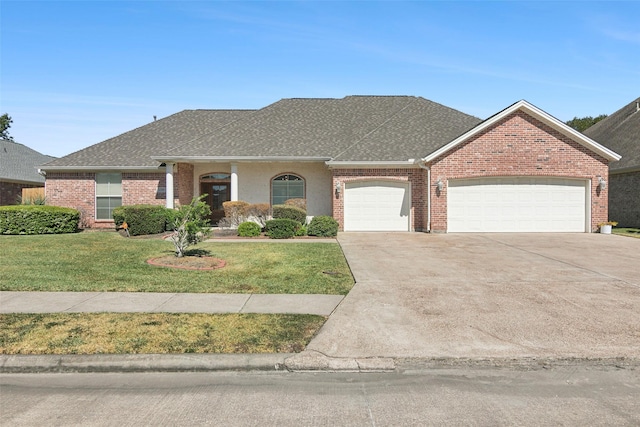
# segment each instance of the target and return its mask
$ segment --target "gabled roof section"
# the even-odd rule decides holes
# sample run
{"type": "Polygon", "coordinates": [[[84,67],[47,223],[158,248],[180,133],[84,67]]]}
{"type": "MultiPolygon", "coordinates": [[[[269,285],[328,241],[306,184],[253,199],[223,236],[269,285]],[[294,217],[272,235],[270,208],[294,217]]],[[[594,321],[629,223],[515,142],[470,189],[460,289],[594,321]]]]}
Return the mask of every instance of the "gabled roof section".
{"type": "Polygon", "coordinates": [[[537,119],[583,146],[611,161],[616,161],[620,159],[620,155],[609,149],[570,127],[561,121],[536,107],[524,100],[521,100],[492,116],[437,150],[422,159],[423,162],[427,163],[432,161],[467,141],[471,138],[489,128],[506,117],[518,111],[522,111],[527,114],[537,119]]]}
{"type": "Polygon", "coordinates": [[[599,122],[585,130],[584,134],[622,155],[622,159],[618,162],[614,163],[610,165],[610,170],[619,172],[636,170],[640,170],[640,97],[639,97],[599,122]]]}
{"type": "Polygon", "coordinates": [[[185,110],[96,144],[48,163],[42,167],[43,170],[114,169],[154,169],[159,167],[160,163],[151,157],[153,155],[206,134],[217,130],[229,124],[252,114],[254,110],[185,110]]]}
{"type": "Polygon", "coordinates": [[[44,163],[51,161],[54,157],[42,154],[22,144],[0,138],[0,180],[5,180],[37,184],[44,184],[45,180],[43,176],[38,173],[38,167],[44,163]]]}

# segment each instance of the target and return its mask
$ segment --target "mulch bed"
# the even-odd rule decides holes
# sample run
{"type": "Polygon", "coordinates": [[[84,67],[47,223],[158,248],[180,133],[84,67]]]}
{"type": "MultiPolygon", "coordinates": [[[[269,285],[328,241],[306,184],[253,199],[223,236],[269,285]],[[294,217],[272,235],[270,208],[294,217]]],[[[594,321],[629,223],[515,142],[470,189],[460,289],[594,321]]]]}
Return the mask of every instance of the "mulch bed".
{"type": "Polygon", "coordinates": [[[160,257],[154,258],[147,260],[147,263],[151,265],[172,268],[192,270],[213,270],[222,268],[227,264],[224,260],[217,258],[206,256],[191,256],[177,257],[174,255],[168,255],[160,257]]]}

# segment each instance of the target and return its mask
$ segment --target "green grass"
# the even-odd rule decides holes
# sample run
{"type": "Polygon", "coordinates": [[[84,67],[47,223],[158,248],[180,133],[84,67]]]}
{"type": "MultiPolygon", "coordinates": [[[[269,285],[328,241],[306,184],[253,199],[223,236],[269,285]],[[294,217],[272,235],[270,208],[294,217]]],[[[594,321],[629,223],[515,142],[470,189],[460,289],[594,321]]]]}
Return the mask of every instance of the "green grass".
{"type": "Polygon", "coordinates": [[[173,243],[157,238],[124,238],[114,232],[85,232],[74,234],[22,236],[0,236],[2,267],[0,271],[0,290],[25,291],[99,291],[154,292],[239,293],[258,293],[347,294],[354,282],[339,245],[332,243],[276,243],[270,242],[232,243],[203,243],[191,248],[208,251],[211,256],[225,260],[226,268],[210,271],[192,271],[150,266],[146,263],[148,259],[173,253],[173,243]],[[338,274],[327,274],[323,272],[333,272],[338,274]]]}
{"type": "Polygon", "coordinates": [[[155,354],[178,353],[289,353],[302,351],[326,319],[321,316],[303,315],[222,314],[110,313],[84,314],[58,313],[54,314],[0,314],[0,354],[155,354]]]}
{"type": "Polygon", "coordinates": [[[611,233],[618,235],[640,238],[640,229],[638,228],[613,228],[611,233]]]}

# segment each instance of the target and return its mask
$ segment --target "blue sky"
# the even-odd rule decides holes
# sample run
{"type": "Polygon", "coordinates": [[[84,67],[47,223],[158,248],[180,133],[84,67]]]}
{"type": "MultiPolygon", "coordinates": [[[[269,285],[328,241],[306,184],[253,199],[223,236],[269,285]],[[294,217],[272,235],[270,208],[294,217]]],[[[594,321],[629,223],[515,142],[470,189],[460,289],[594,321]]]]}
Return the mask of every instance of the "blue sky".
{"type": "Polygon", "coordinates": [[[7,112],[14,119],[10,132],[15,140],[47,155],[62,156],[106,139],[184,109],[261,108],[284,97],[343,97],[349,95],[418,95],[484,119],[523,98],[563,121],[578,116],[609,114],[640,96],[640,2],[557,2],[355,1],[284,2],[160,1],[0,1],[0,114],[7,112]]]}

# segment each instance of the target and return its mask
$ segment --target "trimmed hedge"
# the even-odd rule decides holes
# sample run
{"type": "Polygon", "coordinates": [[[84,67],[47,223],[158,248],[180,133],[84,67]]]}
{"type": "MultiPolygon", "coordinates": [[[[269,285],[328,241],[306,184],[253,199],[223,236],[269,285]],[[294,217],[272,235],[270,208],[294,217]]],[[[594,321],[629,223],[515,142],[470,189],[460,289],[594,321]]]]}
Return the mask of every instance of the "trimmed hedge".
{"type": "Polygon", "coordinates": [[[274,205],[272,215],[274,219],[290,219],[296,221],[301,224],[306,224],[306,211],[297,207],[288,205],[274,205]]]}
{"type": "Polygon", "coordinates": [[[282,239],[291,238],[295,236],[297,230],[301,227],[300,223],[294,220],[285,218],[279,219],[273,219],[266,222],[265,227],[266,234],[273,239],[282,239]]]}
{"type": "Polygon", "coordinates": [[[80,218],[80,212],[74,209],[53,206],[31,205],[17,205],[15,206],[6,206],[0,207],[0,234],[24,235],[43,234],[52,234],[73,233],[78,231],[78,226],[80,218]]]}
{"type": "Polygon", "coordinates": [[[307,232],[309,236],[328,237],[333,237],[337,236],[339,225],[337,221],[333,217],[329,216],[314,216],[311,221],[307,228],[307,232]]]}
{"type": "Polygon", "coordinates": [[[158,234],[164,232],[167,227],[167,223],[171,214],[168,209],[163,206],[157,205],[127,205],[114,208],[113,212],[113,216],[116,228],[120,228],[125,221],[128,224],[129,234],[133,236],[140,235],[158,234]]]}
{"type": "Polygon", "coordinates": [[[261,235],[261,227],[257,223],[250,221],[239,224],[238,229],[238,236],[245,237],[255,237],[261,235]]]}

